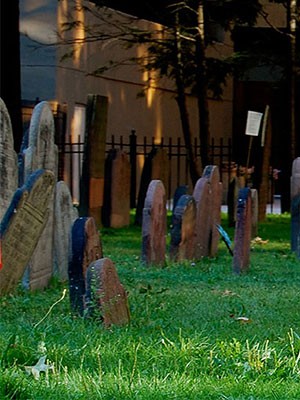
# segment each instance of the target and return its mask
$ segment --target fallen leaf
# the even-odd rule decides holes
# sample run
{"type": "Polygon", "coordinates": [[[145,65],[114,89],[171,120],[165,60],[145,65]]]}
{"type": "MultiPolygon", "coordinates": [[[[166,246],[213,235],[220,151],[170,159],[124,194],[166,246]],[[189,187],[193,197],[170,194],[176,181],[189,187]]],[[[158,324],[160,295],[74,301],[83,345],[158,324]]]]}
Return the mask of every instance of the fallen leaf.
{"type": "Polygon", "coordinates": [[[251,319],[250,319],[246,317],[239,317],[235,318],[235,320],[240,322],[241,323],[250,323],[252,322],[251,319]]]}
{"type": "Polygon", "coordinates": [[[268,240],[264,240],[260,237],[257,236],[257,237],[252,240],[251,243],[252,244],[258,244],[263,245],[268,243],[270,241],[268,240]]]}

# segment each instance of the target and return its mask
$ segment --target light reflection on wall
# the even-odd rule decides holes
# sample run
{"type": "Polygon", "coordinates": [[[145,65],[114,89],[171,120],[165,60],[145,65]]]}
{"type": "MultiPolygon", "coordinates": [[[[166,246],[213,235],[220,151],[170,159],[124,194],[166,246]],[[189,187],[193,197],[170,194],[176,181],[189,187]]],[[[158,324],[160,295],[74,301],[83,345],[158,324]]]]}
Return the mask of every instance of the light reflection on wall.
{"type": "Polygon", "coordinates": [[[75,105],[74,112],[71,125],[71,142],[77,144],[77,149],[78,153],[72,153],[72,183],[73,204],[79,204],[80,198],[80,180],[82,169],[84,136],[86,119],[86,107],[82,105],[75,105]]]}
{"type": "Polygon", "coordinates": [[[75,20],[80,22],[75,30],[74,35],[74,63],[76,67],[79,67],[80,63],[80,59],[84,42],[85,37],[84,28],[85,19],[84,18],[84,9],[82,6],[82,0],[76,0],[75,20]]]}

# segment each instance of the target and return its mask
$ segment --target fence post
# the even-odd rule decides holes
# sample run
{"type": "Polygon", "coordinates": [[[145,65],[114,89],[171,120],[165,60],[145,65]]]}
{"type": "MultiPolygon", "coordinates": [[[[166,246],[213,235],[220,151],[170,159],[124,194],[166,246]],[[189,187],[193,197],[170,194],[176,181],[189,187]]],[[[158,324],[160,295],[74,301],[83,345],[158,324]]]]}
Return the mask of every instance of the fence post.
{"type": "Polygon", "coordinates": [[[130,196],[130,208],[135,208],[136,206],[136,165],[137,151],[136,147],[137,145],[137,141],[136,137],[135,130],[131,130],[130,141],[130,163],[131,167],[130,196]]]}

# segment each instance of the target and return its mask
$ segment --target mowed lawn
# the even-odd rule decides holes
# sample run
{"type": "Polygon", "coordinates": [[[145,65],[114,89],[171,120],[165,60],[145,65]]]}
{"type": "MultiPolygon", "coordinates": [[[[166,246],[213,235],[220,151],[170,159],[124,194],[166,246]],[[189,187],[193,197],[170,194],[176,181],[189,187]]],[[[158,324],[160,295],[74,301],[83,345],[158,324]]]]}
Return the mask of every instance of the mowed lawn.
{"type": "MultiPolygon", "coordinates": [[[[141,262],[141,228],[133,225],[128,228],[99,230],[104,254],[114,262],[121,282],[127,291],[131,317],[130,325],[105,329],[100,322],[71,315],[67,281],[62,283],[53,280],[49,289],[33,293],[25,292],[19,288],[13,294],[0,298],[0,399],[140,399],[144,400],[177,399],[235,399],[244,400],[263,399],[300,400],[300,261],[290,250],[290,214],[269,216],[259,226],[258,239],[252,243],[249,273],[239,276],[232,273],[232,258],[221,238],[216,258],[174,263],[167,258],[165,268],[143,266],[141,262]]],[[[233,240],[234,229],[227,227],[226,215],[222,214],[222,226],[233,240]]]]}

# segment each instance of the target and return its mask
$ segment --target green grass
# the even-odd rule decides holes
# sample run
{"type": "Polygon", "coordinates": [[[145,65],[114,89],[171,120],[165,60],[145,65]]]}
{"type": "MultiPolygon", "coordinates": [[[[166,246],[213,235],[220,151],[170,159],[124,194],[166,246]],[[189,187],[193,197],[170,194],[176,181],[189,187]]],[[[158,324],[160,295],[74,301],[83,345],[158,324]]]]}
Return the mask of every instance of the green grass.
{"type": "MultiPolygon", "coordinates": [[[[144,400],[179,399],[246,400],[261,399],[300,400],[300,262],[290,250],[290,215],[271,216],[259,226],[259,236],[269,243],[252,245],[251,264],[248,274],[238,276],[232,273],[232,258],[221,240],[217,257],[194,262],[171,263],[167,258],[166,268],[144,267],[140,262],[141,244],[141,229],[133,225],[125,229],[101,229],[104,256],[114,260],[121,281],[128,293],[131,321],[128,326],[105,329],[96,321],[82,319],[71,314],[68,293],[63,297],[67,284],[54,281],[47,290],[33,293],[25,292],[19,289],[13,294],[0,298],[0,399],[131,399],[144,400]],[[47,355],[47,362],[55,368],[41,373],[38,380],[26,373],[25,366],[34,366],[42,355],[47,355]],[[240,317],[248,318],[245,323],[240,317]]],[[[222,224],[233,240],[233,228],[227,228],[225,214],[222,224]]]]}

